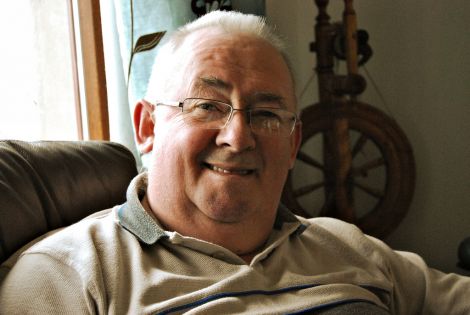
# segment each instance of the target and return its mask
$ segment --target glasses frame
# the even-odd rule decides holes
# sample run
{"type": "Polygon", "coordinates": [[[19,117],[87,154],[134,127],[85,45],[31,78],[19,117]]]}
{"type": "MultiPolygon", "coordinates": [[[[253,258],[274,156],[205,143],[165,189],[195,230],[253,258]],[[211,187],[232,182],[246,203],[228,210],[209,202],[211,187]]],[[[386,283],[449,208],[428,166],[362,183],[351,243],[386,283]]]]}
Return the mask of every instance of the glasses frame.
{"type": "MultiPolygon", "coordinates": [[[[290,129],[288,136],[291,136],[296,127],[300,122],[297,114],[283,108],[271,107],[245,108],[247,109],[236,109],[230,104],[219,100],[203,98],[188,97],[181,101],[160,101],[153,103],[148,102],[154,109],[158,106],[165,105],[163,106],[168,106],[181,108],[181,112],[184,113],[184,107],[183,109],[184,103],[188,100],[197,100],[210,101],[220,103],[226,105],[230,108],[230,112],[227,120],[222,127],[216,129],[222,129],[226,127],[231,121],[236,111],[249,113],[251,118],[251,111],[258,109],[269,109],[280,110],[284,111],[293,115],[293,123],[290,129]]],[[[250,121],[249,125],[251,130],[254,131],[250,121]]]]}

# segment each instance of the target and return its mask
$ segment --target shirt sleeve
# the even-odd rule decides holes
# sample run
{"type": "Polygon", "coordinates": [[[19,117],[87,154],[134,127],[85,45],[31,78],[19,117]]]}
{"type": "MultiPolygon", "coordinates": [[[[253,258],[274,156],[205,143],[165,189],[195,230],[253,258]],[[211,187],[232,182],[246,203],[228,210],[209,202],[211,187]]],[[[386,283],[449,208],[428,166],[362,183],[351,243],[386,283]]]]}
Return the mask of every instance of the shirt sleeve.
{"type": "Polygon", "coordinates": [[[410,252],[394,251],[389,248],[383,242],[373,239],[382,248],[389,274],[393,284],[393,294],[391,303],[394,310],[393,314],[437,314],[457,315],[470,314],[470,278],[452,273],[448,274],[429,267],[420,256],[410,252]]]}
{"type": "Polygon", "coordinates": [[[69,266],[45,254],[34,253],[23,255],[7,275],[0,287],[0,314],[92,314],[96,313],[89,292],[84,288],[83,283],[78,273],[69,266]]]}

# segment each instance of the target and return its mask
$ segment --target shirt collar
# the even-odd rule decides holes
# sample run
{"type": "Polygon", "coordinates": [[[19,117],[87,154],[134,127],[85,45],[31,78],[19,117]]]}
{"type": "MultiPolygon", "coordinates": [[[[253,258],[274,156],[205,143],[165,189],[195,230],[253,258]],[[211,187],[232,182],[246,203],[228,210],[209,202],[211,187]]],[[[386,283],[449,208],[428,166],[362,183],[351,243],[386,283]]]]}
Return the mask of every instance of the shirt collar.
{"type": "MultiPolygon", "coordinates": [[[[145,194],[147,189],[147,171],[136,176],[131,182],[127,190],[126,196],[127,200],[117,211],[119,224],[127,230],[131,232],[143,242],[149,245],[156,243],[160,239],[167,236],[165,232],[159,225],[155,217],[147,212],[141,204],[141,200],[145,194]]],[[[298,223],[298,228],[294,231],[297,236],[305,230],[306,226],[301,223],[293,213],[289,210],[284,205],[280,204],[277,213],[274,225],[274,229],[279,230],[283,228],[284,223],[298,223]]]]}
{"type": "Polygon", "coordinates": [[[155,243],[161,238],[165,236],[165,232],[158,224],[151,214],[150,214],[142,207],[141,200],[146,193],[147,185],[147,173],[141,173],[132,180],[127,190],[126,197],[128,201],[119,207],[118,212],[118,217],[120,225],[135,235],[143,242],[150,245],[155,243]]]}

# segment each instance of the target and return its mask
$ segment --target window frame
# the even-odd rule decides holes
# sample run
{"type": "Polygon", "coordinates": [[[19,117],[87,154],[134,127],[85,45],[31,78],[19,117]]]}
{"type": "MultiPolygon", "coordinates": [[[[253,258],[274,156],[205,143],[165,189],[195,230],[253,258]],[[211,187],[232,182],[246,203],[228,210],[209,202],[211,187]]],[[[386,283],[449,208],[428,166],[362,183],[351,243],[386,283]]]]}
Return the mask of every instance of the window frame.
{"type": "MultiPolygon", "coordinates": [[[[105,68],[101,20],[100,5],[99,1],[93,0],[78,0],[75,7],[77,11],[79,31],[83,72],[83,86],[86,108],[88,140],[110,140],[109,115],[108,109],[105,68]]],[[[77,107],[77,121],[79,126],[83,126],[81,116],[79,89],[77,70],[77,58],[75,54],[74,62],[75,74],[75,83],[76,89],[75,94],[77,107]]],[[[83,139],[83,127],[79,127],[79,137],[83,139]]],[[[69,0],[71,9],[74,0],[69,0]]],[[[76,40],[75,34],[71,38],[72,41],[76,40]]],[[[77,47],[74,41],[72,48],[77,47]]],[[[70,18],[73,19],[73,13],[70,18]]]]}

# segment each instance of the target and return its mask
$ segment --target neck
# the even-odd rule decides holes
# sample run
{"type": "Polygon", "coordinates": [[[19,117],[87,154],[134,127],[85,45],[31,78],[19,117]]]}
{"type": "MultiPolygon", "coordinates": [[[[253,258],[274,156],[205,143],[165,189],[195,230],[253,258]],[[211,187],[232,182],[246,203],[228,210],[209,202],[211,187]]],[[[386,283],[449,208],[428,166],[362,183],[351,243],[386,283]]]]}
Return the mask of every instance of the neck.
{"type": "Polygon", "coordinates": [[[162,228],[168,231],[176,231],[182,235],[195,238],[221,246],[231,251],[241,257],[245,262],[250,263],[252,259],[263,247],[271,232],[274,218],[272,218],[272,223],[265,219],[261,222],[249,222],[229,223],[219,222],[203,216],[198,212],[190,212],[194,215],[189,215],[185,213],[178,215],[178,211],[165,212],[161,213],[151,208],[146,195],[142,201],[144,208],[155,215],[159,222],[162,228]]]}

